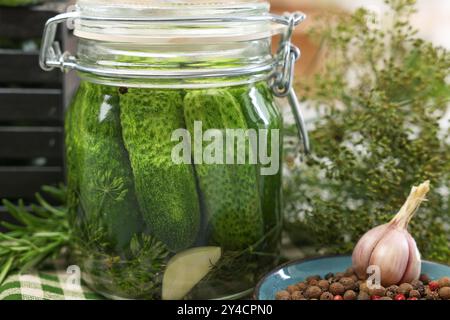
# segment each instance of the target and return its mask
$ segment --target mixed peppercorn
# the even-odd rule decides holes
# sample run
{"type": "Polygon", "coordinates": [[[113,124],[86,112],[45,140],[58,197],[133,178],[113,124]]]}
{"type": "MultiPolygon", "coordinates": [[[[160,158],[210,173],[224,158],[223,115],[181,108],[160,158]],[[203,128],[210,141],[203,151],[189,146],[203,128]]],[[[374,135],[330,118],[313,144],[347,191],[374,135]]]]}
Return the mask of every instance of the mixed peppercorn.
{"type": "Polygon", "coordinates": [[[276,300],[450,300],[450,277],[444,277],[436,281],[432,281],[427,275],[422,274],[419,280],[415,280],[410,283],[403,283],[399,285],[393,285],[386,288],[379,286],[368,286],[366,280],[361,280],[357,277],[352,268],[348,268],[345,272],[329,273],[323,277],[316,275],[307,277],[305,281],[289,286],[285,289],[276,293],[276,300]]]}

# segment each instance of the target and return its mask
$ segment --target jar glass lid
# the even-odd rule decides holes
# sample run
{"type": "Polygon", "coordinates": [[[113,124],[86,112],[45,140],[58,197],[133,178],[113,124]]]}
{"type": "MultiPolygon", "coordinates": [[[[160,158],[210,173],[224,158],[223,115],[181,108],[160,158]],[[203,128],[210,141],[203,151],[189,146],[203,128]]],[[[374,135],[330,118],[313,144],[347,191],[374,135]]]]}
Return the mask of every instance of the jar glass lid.
{"type": "Polygon", "coordinates": [[[80,12],[79,18],[75,22],[75,35],[81,38],[103,41],[159,43],[187,43],[235,41],[246,41],[266,38],[283,31],[282,26],[271,23],[267,20],[250,19],[254,17],[261,17],[269,14],[271,4],[266,0],[78,0],[76,10],[80,12]],[[227,21],[226,17],[242,18],[241,21],[227,21]],[[208,23],[201,20],[209,18],[208,23]],[[218,18],[212,21],[211,18],[218,18]]]}
{"type": "Polygon", "coordinates": [[[249,14],[255,14],[269,12],[270,6],[267,0],[79,0],[78,4],[86,14],[90,14],[109,16],[115,16],[120,15],[124,17],[128,16],[132,13],[142,15],[151,14],[155,16],[159,15],[168,16],[185,16],[194,15],[198,16],[205,15],[217,15],[226,13],[249,14]]]}

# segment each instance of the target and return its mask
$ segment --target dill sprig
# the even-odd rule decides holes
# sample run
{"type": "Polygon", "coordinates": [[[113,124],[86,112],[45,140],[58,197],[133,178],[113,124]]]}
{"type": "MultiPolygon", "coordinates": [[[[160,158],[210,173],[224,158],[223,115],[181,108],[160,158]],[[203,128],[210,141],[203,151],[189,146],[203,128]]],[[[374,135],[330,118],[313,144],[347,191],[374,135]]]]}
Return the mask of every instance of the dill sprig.
{"type": "MultiPolygon", "coordinates": [[[[165,245],[150,235],[140,234],[135,234],[131,240],[129,250],[119,255],[110,249],[110,245],[108,243],[85,241],[84,238],[73,238],[72,248],[72,252],[77,261],[80,261],[82,270],[89,275],[88,283],[101,292],[114,292],[119,298],[126,298],[130,297],[142,299],[161,299],[162,278],[170,253],[165,245]]],[[[106,234],[98,228],[96,239],[103,239],[106,234]]]]}
{"type": "Polygon", "coordinates": [[[450,89],[448,81],[450,74],[450,53],[418,37],[410,22],[415,9],[415,0],[386,0],[390,10],[382,22],[368,10],[360,9],[353,14],[342,16],[337,19],[327,19],[312,31],[315,39],[320,39],[325,52],[325,66],[313,81],[300,85],[298,89],[306,107],[318,112],[317,120],[312,123],[311,138],[314,150],[312,155],[303,165],[296,161],[295,145],[289,144],[288,168],[285,183],[285,193],[287,229],[294,241],[303,246],[310,245],[325,253],[346,253],[351,251],[356,241],[372,226],[387,222],[401,205],[411,186],[430,179],[433,187],[427,202],[411,225],[411,232],[425,258],[450,263],[450,206],[448,192],[450,188],[450,138],[448,124],[450,89]]]}

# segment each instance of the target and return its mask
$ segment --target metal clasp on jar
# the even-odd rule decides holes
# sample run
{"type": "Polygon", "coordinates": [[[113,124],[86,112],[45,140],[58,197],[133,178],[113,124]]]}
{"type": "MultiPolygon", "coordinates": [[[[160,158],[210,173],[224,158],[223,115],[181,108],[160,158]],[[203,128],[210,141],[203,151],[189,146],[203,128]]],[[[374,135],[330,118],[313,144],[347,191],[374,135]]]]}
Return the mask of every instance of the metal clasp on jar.
{"type": "Polygon", "coordinates": [[[292,43],[292,37],[295,27],[305,20],[306,16],[302,13],[294,13],[285,17],[288,22],[288,27],[281,40],[279,51],[277,55],[278,64],[275,71],[270,80],[272,90],[277,97],[286,97],[291,107],[298,130],[301,142],[303,141],[304,152],[309,155],[310,151],[310,142],[308,132],[306,128],[305,120],[297,96],[293,87],[295,72],[295,63],[301,58],[301,50],[292,43]]]}

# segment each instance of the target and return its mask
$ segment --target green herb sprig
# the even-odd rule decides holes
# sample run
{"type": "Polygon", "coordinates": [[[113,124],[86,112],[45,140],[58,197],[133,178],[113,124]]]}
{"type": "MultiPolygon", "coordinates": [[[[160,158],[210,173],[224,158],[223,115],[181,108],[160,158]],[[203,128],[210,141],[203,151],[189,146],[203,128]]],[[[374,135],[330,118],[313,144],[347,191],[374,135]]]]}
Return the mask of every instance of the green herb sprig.
{"type": "MultiPolygon", "coordinates": [[[[27,208],[21,199],[16,206],[8,200],[3,200],[3,204],[6,208],[11,216],[17,221],[13,223],[0,220],[0,224],[8,230],[2,234],[0,231],[0,284],[13,272],[25,272],[43,263],[47,258],[54,257],[60,253],[61,249],[69,243],[69,228],[66,208],[51,206],[40,194],[36,194],[37,204],[27,208]]],[[[66,191],[64,187],[57,188],[48,186],[44,186],[43,191],[54,199],[59,201],[64,204],[66,191]]]]}

